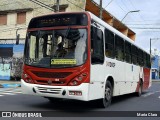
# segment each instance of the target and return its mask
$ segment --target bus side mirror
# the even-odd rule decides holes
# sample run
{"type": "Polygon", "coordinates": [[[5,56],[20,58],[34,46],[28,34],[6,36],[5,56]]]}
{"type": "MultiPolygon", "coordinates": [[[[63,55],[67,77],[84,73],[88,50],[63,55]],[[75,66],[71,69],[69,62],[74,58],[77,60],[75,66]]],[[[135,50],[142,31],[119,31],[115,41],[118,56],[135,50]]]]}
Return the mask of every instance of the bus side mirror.
{"type": "Polygon", "coordinates": [[[20,44],[19,43],[20,34],[17,34],[16,39],[16,45],[20,44]]]}

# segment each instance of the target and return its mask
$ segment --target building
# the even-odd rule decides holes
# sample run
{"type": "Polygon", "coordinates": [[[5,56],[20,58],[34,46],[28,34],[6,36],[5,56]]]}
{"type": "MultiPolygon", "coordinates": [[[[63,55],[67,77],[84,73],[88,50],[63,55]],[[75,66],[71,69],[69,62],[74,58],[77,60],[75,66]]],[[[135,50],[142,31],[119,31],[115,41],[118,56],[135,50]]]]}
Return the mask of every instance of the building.
{"type": "MultiPolygon", "coordinates": [[[[0,79],[4,79],[9,80],[12,78],[19,78],[21,74],[21,71],[23,59],[23,52],[26,33],[26,30],[30,20],[34,17],[55,12],[56,10],[56,6],[57,0],[11,0],[13,1],[5,0],[1,0],[0,3],[0,56],[0,79]],[[16,37],[18,36],[20,40],[20,44],[16,46],[16,37]]],[[[59,8],[60,12],[81,11],[89,11],[93,13],[98,16],[100,11],[99,6],[92,0],[73,0],[75,1],[67,0],[60,0],[60,4],[59,8]]],[[[135,33],[109,13],[105,10],[103,9],[102,13],[103,19],[106,22],[133,40],[135,40],[135,33]]]]}
{"type": "Polygon", "coordinates": [[[155,54],[153,58],[152,56],[152,67],[151,65],[152,71],[152,79],[159,79],[160,77],[160,56],[156,55],[155,54]]]}

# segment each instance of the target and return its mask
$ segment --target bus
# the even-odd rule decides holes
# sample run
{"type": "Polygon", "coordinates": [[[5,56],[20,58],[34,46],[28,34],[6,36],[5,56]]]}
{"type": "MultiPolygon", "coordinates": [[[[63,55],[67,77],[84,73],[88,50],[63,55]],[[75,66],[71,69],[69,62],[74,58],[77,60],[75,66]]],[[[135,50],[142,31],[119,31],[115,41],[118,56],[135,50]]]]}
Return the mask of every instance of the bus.
{"type": "Polygon", "coordinates": [[[136,45],[127,37],[108,24],[89,12],[85,11],[86,12],[74,12],[56,13],[32,18],[28,26],[26,37],[24,53],[24,62],[21,82],[22,92],[25,94],[41,96],[48,99],[53,102],[56,102],[62,99],[70,99],[86,101],[96,100],[101,107],[108,107],[111,103],[113,97],[126,94],[133,93],[139,96],[141,95],[143,91],[151,86],[151,71],[150,56],[147,52],[136,45]]]}

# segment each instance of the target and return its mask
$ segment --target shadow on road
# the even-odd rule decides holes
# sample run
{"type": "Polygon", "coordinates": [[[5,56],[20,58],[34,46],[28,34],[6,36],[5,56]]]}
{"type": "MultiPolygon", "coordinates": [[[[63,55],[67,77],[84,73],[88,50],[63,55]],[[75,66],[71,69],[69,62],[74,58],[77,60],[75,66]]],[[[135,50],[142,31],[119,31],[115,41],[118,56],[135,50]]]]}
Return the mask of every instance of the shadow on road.
{"type": "MultiPolygon", "coordinates": [[[[40,109],[53,110],[66,111],[70,112],[68,111],[88,111],[93,110],[91,111],[97,110],[95,111],[100,110],[104,110],[104,107],[103,109],[99,107],[98,102],[99,101],[95,100],[88,102],[81,101],[75,100],[67,100],[67,99],[53,103],[51,102],[47,99],[46,98],[46,102],[42,103],[32,104],[32,107],[35,107],[40,109]]],[[[112,107],[112,105],[114,105],[119,104],[123,101],[123,102],[136,97],[135,94],[132,93],[132,94],[123,95],[115,97],[114,96],[112,100],[112,104],[111,106],[108,107],[112,107]]],[[[148,93],[146,92],[142,93],[144,94],[148,93]]]]}

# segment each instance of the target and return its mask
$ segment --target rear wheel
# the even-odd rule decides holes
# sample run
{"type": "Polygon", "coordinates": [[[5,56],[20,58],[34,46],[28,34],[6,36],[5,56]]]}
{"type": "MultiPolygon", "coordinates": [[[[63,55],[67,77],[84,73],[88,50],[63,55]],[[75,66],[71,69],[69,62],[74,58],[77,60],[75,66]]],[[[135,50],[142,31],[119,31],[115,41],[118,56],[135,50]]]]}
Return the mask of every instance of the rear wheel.
{"type": "Polygon", "coordinates": [[[108,80],[106,83],[104,94],[104,98],[103,98],[99,100],[100,104],[99,102],[100,106],[101,107],[105,108],[108,107],[111,103],[113,93],[113,89],[111,84],[108,80]]]}
{"type": "Polygon", "coordinates": [[[143,85],[142,81],[140,81],[139,86],[139,88],[137,92],[136,91],[136,96],[140,97],[142,95],[143,89],[143,85]]]}

